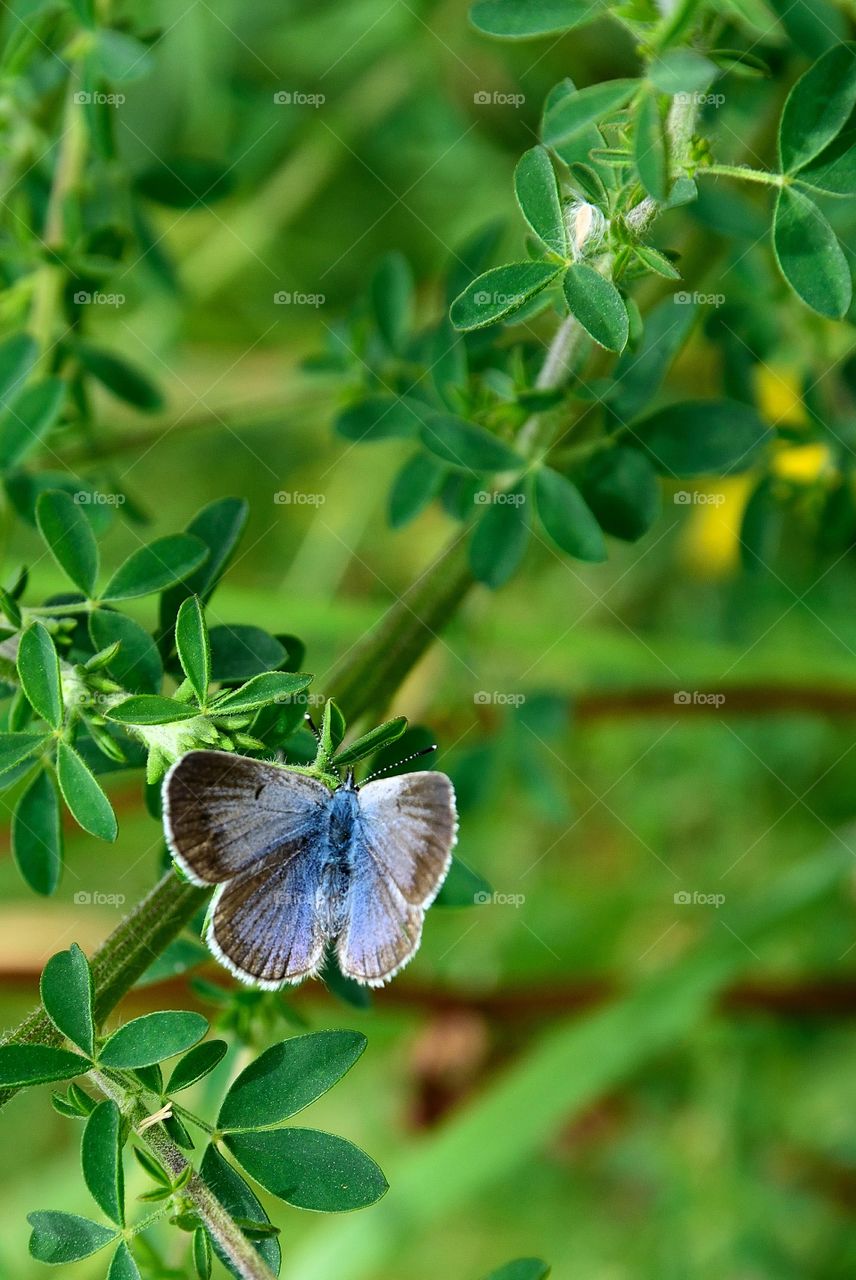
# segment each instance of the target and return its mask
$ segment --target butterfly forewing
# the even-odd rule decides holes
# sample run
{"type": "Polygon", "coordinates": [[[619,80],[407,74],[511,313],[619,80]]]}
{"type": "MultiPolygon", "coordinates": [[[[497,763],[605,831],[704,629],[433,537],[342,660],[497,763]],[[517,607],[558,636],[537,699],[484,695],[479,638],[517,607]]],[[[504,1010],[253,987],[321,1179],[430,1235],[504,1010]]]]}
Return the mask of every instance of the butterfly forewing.
{"type": "Polygon", "coordinates": [[[351,874],[346,906],[346,923],[336,945],[341,971],[359,982],[378,986],[389,979],[413,956],[419,945],[425,908],[434,900],[448,869],[457,829],[454,791],[448,778],[437,772],[418,772],[370,783],[360,790],[360,822],[351,849],[351,874]]]}
{"type": "Polygon", "coordinates": [[[215,884],[233,878],[289,840],[300,839],[318,828],[329,800],[329,790],[319,782],[267,763],[217,751],[193,751],[184,756],[168,773],[163,783],[164,821],[169,846],[179,865],[198,884],[215,884]]]}

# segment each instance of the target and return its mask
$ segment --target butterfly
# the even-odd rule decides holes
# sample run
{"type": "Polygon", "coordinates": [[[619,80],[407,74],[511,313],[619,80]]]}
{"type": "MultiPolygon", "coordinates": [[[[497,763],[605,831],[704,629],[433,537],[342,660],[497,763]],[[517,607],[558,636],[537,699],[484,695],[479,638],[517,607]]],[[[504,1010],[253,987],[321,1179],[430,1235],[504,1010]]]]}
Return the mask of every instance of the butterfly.
{"type": "Polygon", "coordinates": [[[168,844],[176,863],[196,885],[219,885],[209,912],[206,940],[211,950],[239,979],[271,990],[318,974],[331,943],[343,974],[364,985],[382,986],[410,960],[419,947],[425,910],[434,900],[448,871],[458,828],[454,789],[447,776],[437,771],[412,772],[355,786],[352,773],[334,791],[317,779],[276,764],[211,750],[194,750],[172,765],[163,782],[163,815],[168,844]]]}

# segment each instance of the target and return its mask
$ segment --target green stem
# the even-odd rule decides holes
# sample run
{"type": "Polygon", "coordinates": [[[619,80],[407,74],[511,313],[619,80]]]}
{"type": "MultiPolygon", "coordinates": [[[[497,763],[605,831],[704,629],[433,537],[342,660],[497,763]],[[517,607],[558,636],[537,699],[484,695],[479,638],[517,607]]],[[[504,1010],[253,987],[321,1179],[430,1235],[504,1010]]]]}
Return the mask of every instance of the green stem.
{"type": "Polygon", "coordinates": [[[748,167],[724,164],[712,164],[699,168],[696,172],[697,177],[709,175],[732,177],[740,180],[778,187],[782,187],[788,183],[787,175],[759,170],[748,167]]]}
{"type": "MultiPolygon", "coordinates": [[[[178,1193],[190,1203],[212,1237],[229,1259],[234,1271],[243,1280],[274,1280],[273,1274],[263,1259],[198,1173],[194,1171],[178,1193]]],[[[88,1075],[104,1095],[113,1100],[136,1134],[140,1142],[147,1147],[175,1182],[184,1175],[190,1166],[182,1152],[168,1137],[160,1124],[142,1127],[149,1115],[140,1101],[126,1090],[113,1078],[95,1068],[88,1075]]]]}

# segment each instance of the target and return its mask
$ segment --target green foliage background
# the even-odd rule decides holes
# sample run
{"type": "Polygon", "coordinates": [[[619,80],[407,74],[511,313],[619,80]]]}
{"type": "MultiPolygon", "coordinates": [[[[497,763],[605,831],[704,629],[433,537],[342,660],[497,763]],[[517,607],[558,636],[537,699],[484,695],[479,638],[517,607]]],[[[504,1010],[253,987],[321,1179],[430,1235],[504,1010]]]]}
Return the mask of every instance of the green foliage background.
{"type": "MultiPolygon", "coordinates": [[[[370,1010],[345,1009],[312,984],[289,1001],[312,1027],[353,1025],[370,1039],[359,1069],[315,1106],[311,1123],[349,1136],[377,1158],[393,1189],[377,1208],[344,1220],[282,1211],[285,1274],[305,1280],[479,1275],[511,1256],[536,1253],[552,1261],[556,1276],[666,1280],[672,1277],[843,1277],[853,1272],[855,928],[851,881],[854,818],[853,519],[829,542],[831,471],[821,443],[808,444],[799,380],[815,352],[845,356],[853,329],[833,329],[800,308],[775,271],[765,231],[769,194],[711,181],[699,206],[664,215],[653,242],[683,252],[685,288],[714,296],[672,378],[682,400],[751,379],[766,420],[793,430],[780,538],[741,558],[738,532],[749,483],[740,478],[686,486],[723,502],[664,501],[664,516],[639,544],[611,544],[606,565],[578,564],[535,544],[521,574],[499,595],[478,588],[392,706],[433,730],[462,801],[461,859],[487,880],[496,899],[474,908],[432,911],[419,960],[370,1010]],[[740,309],[756,324],[757,350],[726,334],[740,309]],[[725,697],[721,705],[675,702],[677,692],[725,697]],[[438,1080],[425,1065],[441,1059],[452,1065],[438,1080]],[[675,895],[725,895],[721,906],[675,895]]],[[[566,74],[583,84],[638,73],[632,41],[604,22],[534,44],[493,44],[469,27],[464,3],[213,3],[127,6],[166,30],[146,75],[124,86],[116,136],[131,170],[157,183],[156,162],[201,155],[228,170],[231,189],[207,208],[149,209],[156,248],[108,286],[127,300],[88,313],[89,335],[134,360],[163,387],[167,406],[146,419],[103,396],[100,458],[152,521],[145,538],[176,531],[209,500],[238,493],[251,504],[243,548],[217,596],[215,621],[246,622],[305,639],[319,689],[333,664],[441,550],[455,525],[434,507],[405,532],[390,532],[384,517],[389,482],[409,451],[401,442],[354,448],[330,430],[345,394],[335,373],[304,366],[367,286],[376,260],[392,246],[411,262],[425,314],[439,311],[440,274],[466,237],[499,215],[509,260],[518,256],[523,227],[510,198],[516,160],[536,140],[543,97],[566,74]],[[274,92],[325,95],[321,105],[275,105],[274,92]],[[276,292],[324,296],[322,305],[274,303],[276,292]],[[323,495],[324,503],[274,500],[280,494],[323,495]]],[[[159,867],[160,839],[133,780],[118,776],[109,789],[121,822],[115,847],[68,828],[66,873],[55,900],[35,903],[7,855],[0,864],[3,1024],[13,1025],[32,1003],[33,977],[48,955],[74,938],[89,950],[122,914],[118,907],[80,904],[79,893],[141,897],[159,867]]],[[[849,29],[845,10],[814,2],[773,11],[740,3],[760,28],[756,49],[774,65],[773,81],[732,79],[716,112],[721,161],[774,160],[775,116],[794,77],[849,29]]],[[[78,1172],[77,1132],[30,1092],[5,1112],[0,1280],[45,1274],[26,1254],[26,1212],[36,1204],[92,1212],[78,1172]]],[[[27,561],[36,592],[65,589],[34,532],[6,521],[5,573],[27,561]]],[[[191,1001],[184,981],[132,995],[129,1014],[191,1001]]],[[[104,553],[111,571],[138,545],[138,535],[117,519],[104,553]]],[[[839,201],[828,213],[851,255],[853,202],[839,201]]],[[[103,1274],[99,1260],[76,1265],[81,1278],[103,1274]]],[[[151,623],[147,603],[130,612],[151,623]]]]}

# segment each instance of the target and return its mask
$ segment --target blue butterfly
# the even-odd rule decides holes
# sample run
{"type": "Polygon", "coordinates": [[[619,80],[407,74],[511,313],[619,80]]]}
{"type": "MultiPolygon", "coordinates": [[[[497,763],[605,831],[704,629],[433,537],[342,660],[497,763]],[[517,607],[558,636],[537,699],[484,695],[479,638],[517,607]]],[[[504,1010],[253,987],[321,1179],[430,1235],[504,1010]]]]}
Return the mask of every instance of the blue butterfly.
{"type": "Polygon", "coordinates": [[[341,973],[367,986],[382,986],[412,958],[419,946],[425,910],[436,897],[448,870],[457,832],[455,797],[451,781],[439,771],[412,772],[355,786],[352,774],[334,790],[312,777],[275,764],[216,751],[198,750],[185,755],[170,769],[163,783],[163,812],[168,844],[177,863],[196,885],[219,885],[210,910],[206,941],[213,952],[239,979],[272,990],[317,974],[324,961],[327,943],[334,944],[341,973]]]}

